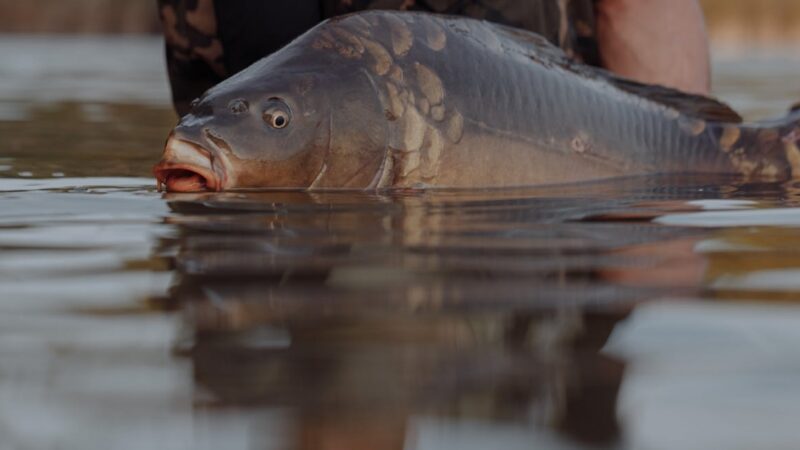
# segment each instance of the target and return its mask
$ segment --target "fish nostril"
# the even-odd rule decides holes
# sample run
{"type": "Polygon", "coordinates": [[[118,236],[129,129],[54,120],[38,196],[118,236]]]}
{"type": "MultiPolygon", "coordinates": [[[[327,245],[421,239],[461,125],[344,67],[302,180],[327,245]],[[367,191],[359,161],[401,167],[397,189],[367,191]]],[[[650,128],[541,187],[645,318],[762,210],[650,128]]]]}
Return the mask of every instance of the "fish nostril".
{"type": "Polygon", "coordinates": [[[190,105],[191,109],[189,115],[197,117],[205,117],[213,115],[213,109],[210,103],[206,102],[202,102],[198,99],[195,99],[190,105]]]}
{"type": "Polygon", "coordinates": [[[249,104],[246,100],[242,99],[234,99],[229,103],[228,107],[230,112],[235,115],[245,114],[249,109],[249,104]]]}

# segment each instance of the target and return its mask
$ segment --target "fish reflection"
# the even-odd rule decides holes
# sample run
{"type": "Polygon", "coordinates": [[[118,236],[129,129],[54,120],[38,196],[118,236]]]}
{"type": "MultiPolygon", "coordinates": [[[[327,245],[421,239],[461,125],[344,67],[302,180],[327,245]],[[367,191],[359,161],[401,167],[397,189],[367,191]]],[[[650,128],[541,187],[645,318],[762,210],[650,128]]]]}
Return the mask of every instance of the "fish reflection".
{"type": "Polygon", "coordinates": [[[178,277],[171,296],[184,313],[185,334],[179,348],[193,363],[199,405],[209,408],[252,409],[288,409],[291,413],[290,440],[297,449],[414,449],[415,423],[422,417],[521,425],[564,442],[609,445],[620,439],[615,404],[625,364],[600,352],[616,323],[625,318],[637,302],[696,286],[691,268],[682,283],[632,283],[644,257],[660,261],[651,272],[685,265],[686,259],[652,249],[673,249],[676,242],[690,248],[697,232],[634,221],[600,223],[585,220],[619,210],[617,203],[568,197],[440,193],[368,194],[277,192],[169,195],[177,235],[161,251],[174,251],[178,277]]]}

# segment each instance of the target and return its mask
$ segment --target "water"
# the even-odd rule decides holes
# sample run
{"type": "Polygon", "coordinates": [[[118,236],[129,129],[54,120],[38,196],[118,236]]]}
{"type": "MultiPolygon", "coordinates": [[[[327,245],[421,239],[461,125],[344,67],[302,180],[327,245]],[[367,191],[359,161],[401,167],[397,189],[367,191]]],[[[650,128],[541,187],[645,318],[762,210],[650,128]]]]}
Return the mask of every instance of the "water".
{"type": "MultiPolygon", "coordinates": [[[[747,184],[735,179],[637,178],[555,188],[383,195],[343,193],[158,194],[149,173],[172,121],[158,40],[19,39],[2,37],[0,83],[0,449],[520,449],[621,449],[796,448],[796,418],[800,413],[800,306],[800,184],[747,184]]],[[[726,56],[716,62],[719,93],[750,117],[781,114],[800,93],[796,78],[800,60],[743,54],[726,56]]]]}

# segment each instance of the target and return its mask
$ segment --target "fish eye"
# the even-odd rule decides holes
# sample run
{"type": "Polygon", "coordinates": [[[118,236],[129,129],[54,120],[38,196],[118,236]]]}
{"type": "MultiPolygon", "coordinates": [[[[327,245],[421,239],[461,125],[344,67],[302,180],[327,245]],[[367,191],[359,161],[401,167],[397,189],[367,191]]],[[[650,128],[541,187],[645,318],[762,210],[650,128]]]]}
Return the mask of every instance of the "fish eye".
{"type": "Polygon", "coordinates": [[[236,115],[246,113],[249,109],[249,104],[243,99],[233,99],[228,105],[230,112],[236,115]]]}
{"type": "Polygon", "coordinates": [[[192,100],[189,106],[191,107],[189,108],[196,108],[200,103],[200,98],[194,98],[196,99],[192,100]]]}
{"type": "Polygon", "coordinates": [[[283,129],[289,125],[291,118],[291,113],[287,105],[277,98],[270,99],[269,104],[263,112],[263,119],[270,127],[277,129],[283,129]]]}

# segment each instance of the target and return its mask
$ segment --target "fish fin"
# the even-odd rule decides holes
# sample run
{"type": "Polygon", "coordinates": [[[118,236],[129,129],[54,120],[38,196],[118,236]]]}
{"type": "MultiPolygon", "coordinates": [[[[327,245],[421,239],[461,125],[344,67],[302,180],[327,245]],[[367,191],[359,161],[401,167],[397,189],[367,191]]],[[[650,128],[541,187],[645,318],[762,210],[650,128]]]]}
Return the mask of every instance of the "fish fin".
{"type": "Polygon", "coordinates": [[[800,142],[800,104],[793,106],[789,113],[784,118],[780,119],[778,125],[773,127],[778,129],[781,137],[784,143],[797,146],[800,142]]]}
{"type": "Polygon", "coordinates": [[[722,124],[714,127],[719,140],[719,146],[722,151],[729,156],[733,167],[748,178],[754,177],[772,180],[782,180],[791,178],[800,179],[800,109],[796,109],[785,116],[747,124],[722,124]]]}
{"type": "Polygon", "coordinates": [[[601,69],[596,69],[589,67],[588,70],[600,73],[612,85],[626,92],[633,94],[674,109],[686,115],[710,121],[729,123],[743,123],[742,117],[728,105],[714,98],[685,92],[679,90],[658,85],[646,84],[620,77],[601,69]]]}
{"type": "Polygon", "coordinates": [[[542,36],[524,30],[493,24],[495,33],[517,45],[506,45],[505,50],[518,52],[537,62],[545,65],[556,66],[587,78],[604,81],[621,90],[674,109],[681,113],[704,120],[728,123],[741,123],[744,119],[729,106],[713,98],[684,92],[671,88],[643,83],[621,77],[607,70],[583,64],[570,57],[560,48],[554,45],[542,36]]]}

